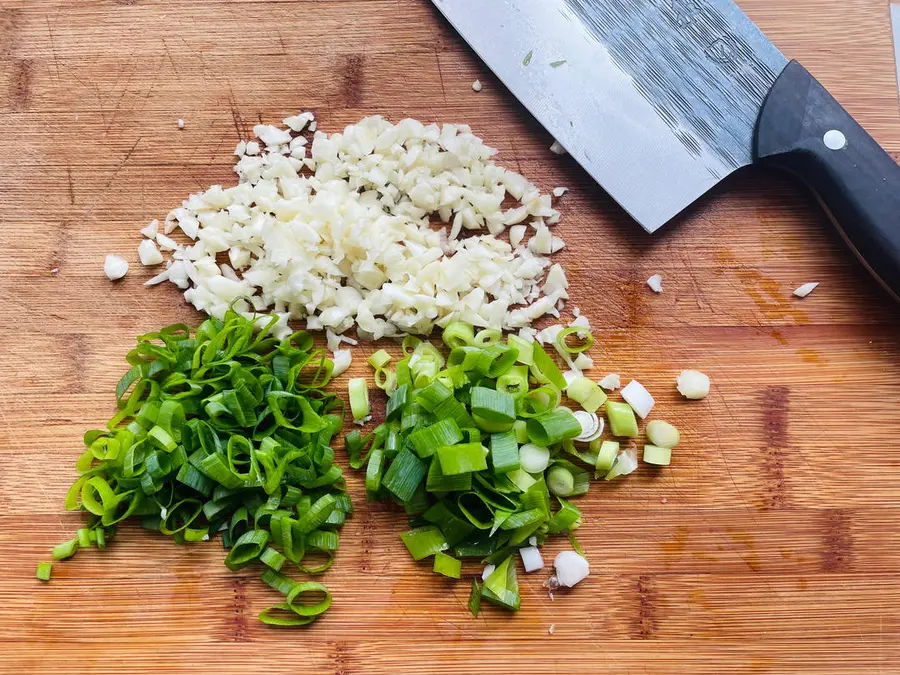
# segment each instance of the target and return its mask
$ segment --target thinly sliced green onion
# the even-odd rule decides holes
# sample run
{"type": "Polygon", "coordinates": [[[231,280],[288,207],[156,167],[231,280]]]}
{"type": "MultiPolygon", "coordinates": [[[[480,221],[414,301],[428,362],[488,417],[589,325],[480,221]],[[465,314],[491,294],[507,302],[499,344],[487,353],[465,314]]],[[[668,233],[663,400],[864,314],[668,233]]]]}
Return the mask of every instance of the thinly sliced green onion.
{"type": "Polygon", "coordinates": [[[425,478],[428,468],[410,449],[404,448],[394,459],[384,476],[382,480],[382,485],[399,499],[404,502],[412,498],[419,484],[425,478]]]}
{"type": "Polygon", "coordinates": [[[446,401],[453,400],[453,391],[438,380],[436,380],[427,386],[417,391],[414,399],[426,410],[430,412],[435,412],[438,407],[446,401]]]}
{"type": "Polygon", "coordinates": [[[373,379],[376,387],[384,391],[393,392],[397,384],[397,380],[396,373],[392,370],[388,368],[379,368],[374,371],[373,379]]]}
{"type": "Polygon", "coordinates": [[[516,419],[516,406],[514,397],[507,393],[483,387],[473,387],[470,393],[470,406],[472,414],[490,422],[496,422],[512,424],[516,419]]]}
{"type": "Polygon", "coordinates": [[[496,567],[494,571],[484,582],[482,590],[482,598],[511,611],[518,611],[521,602],[514,559],[510,556],[496,567]]]}
{"type": "Polygon", "coordinates": [[[652,445],[662,448],[673,448],[680,442],[680,434],[677,428],[667,422],[660,420],[653,420],[647,424],[645,431],[648,439],[652,445]]]}
{"type": "Polygon", "coordinates": [[[478,617],[480,613],[482,592],[476,578],[472,578],[472,585],[467,605],[470,612],[474,617],[478,617]]]}
{"type": "Polygon", "coordinates": [[[307,625],[316,620],[317,616],[300,616],[294,612],[292,606],[285,602],[272,605],[261,612],[258,616],[259,620],[264,624],[281,627],[294,627],[307,625]]]}
{"type": "Polygon", "coordinates": [[[435,554],[434,560],[433,571],[444,576],[456,579],[459,579],[461,575],[461,561],[446,554],[440,551],[435,554]]]}
{"type": "Polygon", "coordinates": [[[416,349],[422,342],[421,338],[411,335],[406,335],[403,339],[401,345],[401,349],[406,356],[412,356],[416,349]]]}
{"type": "Polygon", "coordinates": [[[527,424],[525,420],[519,419],[514,423],[512,431],[514,432],[516,442],[520,444],[528,443],[527,424]]]}
{"type": "Polygon", "coordinates": [[[528,473],[521,469],[514,470],[506,474],[506,475],[521,492],[527,492],[531,486],[532,486],[538,481],[528,473]]]}
{"type": "Polygon", "coordinates": [[[561,392],[552,385],[547,385],[536,388],[530,391],[518,400],[518,413],[521,418],[527,419],[556,408],[559,404],[561,399],[561,392]]]}
{"type": "Polygon", "coordinates": [[[230,570],[235,571],[251,563],[259,557],[270,537],[269,532],[264,530],[250,530],[242,535],[238,539],[225,559],[225,564],[230,570]]]}
{"type": "Polygon", "coordinates": [[[50,580],[52,571],[52,563],[46,562],[42,562],[37,564],[36,575],[37,579],[45,582],[50,580]]]}
{"type": "Polygon", "coordinates": [[[467,443],[441,447],[436,452],[443,475],[448,476],[485,470],[487,469],[486,450],[480,443],[467,443]]]}
{"type": "Polygon", "coordinates": [[[569,410],[559,408],[538,415],[528,420],[527,425],[528,434],[531,440],[538,445],[548,447],[569,439],[574,438],[582,433],[582,426],[569,410]]]}
{"type": "Polygon", "coordinates": [[[475,338],[474,330],[471,325],[461,322],[452,322],[444,330],[442,334],[442,339],[445,344],[452,349],[458,347],[468,346],[474,344],[475,338]]]}
{"type": "Polygon", "coordinates": [[[385,349],[380,349],[371,355],[368,360],[368,363],[376,370],[385,368],[391,362],[392,358],[390,354],[385,349]]]}
{"type": "Polygon", "coordinates": [[[581,327],[570,327],[562,330],[558,333],[556,341],[557,346],[566,353],[573,354],[583,353],[589,349],[594,343],[594,336],[588,329],[581,327]],[[580,344],[573,346],[568,343],[567,338],[573,335],[584,341],[580,344]]]}
{"type": "Polygon", "coordinates": [[[431,456],[441,447],[453,445],[459,443],[463,440],[463,436],[456,422],[451,418],[447,418],[427,427],[418,430],[409,435],[409,440],[418,456],[424,459],[431,456]]]}
{"type": "Polygon", "coordinates": [[[307,581],[299,583],[295,583],[286,596],[286,604],[297,614],[304,617],[315,617],[320,615],[328,609],[332,602],[332,595],[323,584],[313,581],[307,581]]]}
{"type": "Polygon", "coordinates": [[[508,345],[517,350],[517,362],[526,366],[531,366],[534,361],[534,342],[523,338],[515,334],[510,334],[507,339],[508,345]]]}
{"type": "Polygon", "coordinates": [[[404,532],[400,535],[403,542],[414,560],[418,561],[433,555],[439,552],[447,550],[449,546],[443,534],[439,528],[432,525],[428,525],[404,532]]]}
{"type": "Polygon", "coordinates": [[[423,513],[423,518],[428,522],[438,526],[450,546],[457,544],[471,534],[475,528],[467,521],[460,517],[454,507],[445,500],[436,503],[423,513]]]}
{"type": "Polygon", "coordinates": [[[287,559],[279,551],[267,546],[260,556],[260,561],[275,571],[280,571],[287,559]]]}
{"type": "Polygon", "coordinates": [[[606,411],[610,426],[611,433],[615,436],[622,437],[634,437],[638,435],[638,427],[633,409],[626,403],[621,403],[610,401],[606,401],[606,411]]]}
{"type": "Polygon", "coordinates": [[[410,400],[411,392],[410,384],[406,383],[399,385],[388,401],[386,408],[386,413],[385,417],[387,421],[395,420],[400,418],[403,409],[410,400]]]}
{"type": "Polygon", "coordinates": [[[520,468],[519,452],[519,447],[513,431],[507,431],[507,432],[492,434],[490,453],[492,467],[495,474],[503,474],[520,468]]]}
{"type": "Polygon", "coordinates": [[[358,422],[364,420],[370,413],[369,393],[367,379],[362,378],[351,378],[348,383],[349,400],[353,419],[358,422]]]}

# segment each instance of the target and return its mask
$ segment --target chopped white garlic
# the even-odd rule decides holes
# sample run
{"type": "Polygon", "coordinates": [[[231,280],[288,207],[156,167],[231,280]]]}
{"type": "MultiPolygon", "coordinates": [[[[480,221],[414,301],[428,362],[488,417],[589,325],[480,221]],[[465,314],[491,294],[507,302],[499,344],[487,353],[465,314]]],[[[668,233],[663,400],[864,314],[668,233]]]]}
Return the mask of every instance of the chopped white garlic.
{"type": "Polygon", "coordinates": [[[483,86],[480,80],[476,79],[473,83],[472,85],[472,89],[476,92],[478,92],[482,91],[483,86]]]}
{"type": "Polygon", "coordinates": [[[552,635],[555,631],[555,624],[551,624],[548,629],[548,633],[552,635]]]}
{"type": "Polygon", "coordinates": [[[240,141],[236,146],[233,153],[235,156],[242,157],[246,153],[247,147],[247,143],[244,141],[240,141]]]}
{"type": "Polygon", "coordinates": [[[655,400],[646,388],[636,380],[633,380],[623,388],[621,394],[623,398],[632,408],[638,416],[644,419],[648,416],[655,404],[655,400]]]}
{"type": "Polygon", "coordinates": [[[161,250],[169,250],[174,251],[181,247],[177,242],[165,235],[160,233],[156,237],[156,241],[159,246],[161,250]]]}
{"type": "Polygon", "coordinates": [[[816,289],[819,284],[818,282],[804,284],[792,292],[794,296],[801,298],[805,298],[816,289]]]}
{"type": "Polygon", "coordinates": [[[185,125],[185,123],[183,119],[178,119],[177,121],[177,125],[179,129],[184,129],[185,125]]]}
{"type": "Polygon", "coordinates": [[[154,219],[146,226],[140,230],[142,234],[146,237],[150,239],[154,239],[157,235],[159,226],[159,221],[156,219],[154,219]]]}
{"type": "Polygon", "coordinates": [[[662,282],[662,278],[660,274],[655,274],[648,279],[646,283],[655,293],[660,294],[663,292],[662,282]]]}
{"type": "Polygon", "coordinates": [[[558,141],[554,140],[553,144],[550,147],[550,151],[555,154],[559,155],[563,155],[568,154],[566,150],[558,141]]]}
{"type": "Polygon", "coordinates": [[[339,376],[348,369],[352,361],[352,354],[350,350],[339,349],[333,352],[333,356],[334,368],[332,374],[335,377],[339,376]]]}
{"type": "Polygon", "coordinates": [[[694,400],[704,399],[709,393],[710,389],[710,378],[706,375],[699,371],[693,370],[683,370],[679,375],[676,382],[678,391],[686,398],[694,400]]]}
{"type": "Polygon", "coordinates": [[[163,262],[163,257],[153,240],[145,239],[140,244],[138,247],[139,258],[142,265],[147,266],[151,266],[159,264],[163,262]]]}
{"type": "MultiPolygon", "coordinates": [[[[301,130],[315,131],[311,113],[286,118],[289,130],[262,124],[253,127],[265,150],[254,140],[236,146],[238,185],[214,186],[187,199],[166,218],[164,236],[178,228],[193,242],[185,248],[167,237],[157,242],[173,252],[173,259],[191,267],[170,271],[169,280],[185,290],[185,298],[197,309],[217,317],[233,302],[235,310],[248,315],[273,309],[291,319],[306,319],[309,329],[328,328],[338,335],[356,324],[359,335],[369,339],[413,333],[424,334],[458,319],[482,328],[519,329],[549,313],[557,317],[568,287],[564,270],[546,257],[564,245],[547,227],[560,219],[549,198],[523,177],[493,163],[495,153],[465,125],[425,125],[409,118],[394,125],[380,117],[369,117],[334,134],[315,132],[312,143],[291,134],[301,130]],[[512,245],[498,238],[507,225],[527,221],[536,228],[528,247],[521,246],[527,226],[515,224],[510,233],[512,245]],[[436,231],[430,224],[432,215],[439,215],[447,227],[436,231]],[[216,264],[216,255],[227,252],[230,264],[227,269],[216,264]],[[512,209],[503,209],[507,194],[520,202],[512,209]],[[456,238],[464,230],[475,235],[456,238]]],[[[151,240],[141,260],[162,260],[151,240]]],[[[348,358],[337,349],[335,375],[348,358]]]]}
{"type": "Polygon", "coordinates": [[[107,255],[104,264],[104,272],[109,279],[114,281],[120,279],[126,275],[129,267],[128,263],[123,257],[115,255],[107,255]]]}
{"type": "Polygon", "coordinates": [[[599,386],[609,391],[613,391],[621,387],[621,380],[619,374],[614,373],[610,373],[598,382],[599,386]]]}
{"type": "Polygon", "coordinates": [[[554,562],[556,573],[556,578],[561,586],[572,587],[579,583],[588,576],[590,572],[587,560],[574,551],[562,551],[557,556],[554,562]]]}
{"type": "Polygon", "coordinates": [[[570,189],[566,187],[556,187],[553,191],[553,195],[558,198],[564,196],[570,189]]]}

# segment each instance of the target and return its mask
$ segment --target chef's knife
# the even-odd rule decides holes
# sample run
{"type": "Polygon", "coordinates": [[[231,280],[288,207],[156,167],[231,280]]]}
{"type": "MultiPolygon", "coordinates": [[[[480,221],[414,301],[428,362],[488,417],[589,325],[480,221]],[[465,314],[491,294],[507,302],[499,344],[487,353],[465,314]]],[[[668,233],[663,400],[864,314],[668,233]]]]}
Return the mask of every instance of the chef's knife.
{"type": "Polygon", "coordinates": [[[799,176],[815,193],[850,246],[890,292],[900,297],[900,168],[808,71],[795,61],[789,62],[733,2],[726,0],[433,0],[437,7],[510,90],[607,192],[650,233],[655,231],[738,168],[758,162],[785,169],[799,176]]]}

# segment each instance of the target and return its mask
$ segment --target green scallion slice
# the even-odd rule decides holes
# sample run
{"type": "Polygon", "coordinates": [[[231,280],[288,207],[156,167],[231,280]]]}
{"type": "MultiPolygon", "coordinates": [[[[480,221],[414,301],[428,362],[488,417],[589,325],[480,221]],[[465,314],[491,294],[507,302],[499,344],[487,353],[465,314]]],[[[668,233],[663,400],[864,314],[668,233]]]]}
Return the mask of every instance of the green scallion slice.
{"type": "Polygon", "coordinates": [[[404,532],[400,535],[403,542],[414,560],[418,561],[443,551],[447,550],[449,546],[443,534],[439,528],[432,525],[428,525],[404,532]]]}
{"type": "Polygon", "coordinates": [[[48,562],[42,562],[38,563],[36,571],[36,578],[41,581],[49,581],[51,577],[52,569],[52,563],[48,562]]]}
{"type": "Polygon", "coordinates": [[[479,443],[467,443],[440,447],[435,454],[440,464],[442,474],[446,476],[487,470],[487,450],[479,443]]]}
{"type": "Polygon", "coordinates": [[[433,571],[444,576],[456,579],[459,579],[461,575],[461,561],[446,554],[440,551],[435,554],[434,560],[433,571]]]}
{"type": "Polygon", "coordinates": [[[528,434],[531,440],[538,445],[548,447],[569,439],[574,438],[582,433],[582,426],[568,409],[555,409],[540,414],[528,420],[527,425],[528,434]]]}

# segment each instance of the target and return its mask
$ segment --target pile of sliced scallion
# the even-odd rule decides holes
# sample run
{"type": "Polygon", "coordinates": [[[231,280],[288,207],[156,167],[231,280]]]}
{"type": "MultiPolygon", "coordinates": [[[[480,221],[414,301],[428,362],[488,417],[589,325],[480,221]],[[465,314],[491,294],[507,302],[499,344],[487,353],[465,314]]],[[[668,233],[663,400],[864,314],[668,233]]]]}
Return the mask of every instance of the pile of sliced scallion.
{"type": "MultiPolygon", "coordinates": [[[[307,625],[329,608],[332,597],[324,585],[313,581],[297,582],[281,573],[289,562],[299,572],[318,575],[330,567],[338,544],[338,530],[352,510],[340,468],[335,465],[331,441],[342,426],[342,417],[331,413],[342,405],[337,397],[322,390],[331,378],[333,364],[303,330],[281,341],[269,335],[276,318],[263,328],[230,311],[223,320],[207,319],[192,337],[186,325],[175,325],[140,337],[127,359],[131,367],[115,388],[119,410],[103,430],[89,431],[84,439],[87,449],[76,464],[81,475],[66,495],[66,508],[86,511],[89,520],[75,538],[54,548],[53,559],[69,558],[81,547],[105,548],[118,523],[137,516],[143,526],[172,537],[179,544],[206,540],[219,534],[226,549],[225,566],[235,571],[257,562],[265,566],[261,579],[286,597],[258,615],[264,623],[281,626],[307,625]]],[[[37,577],[49,581],[50,563],[39,564],[37,577]]]]}
{"type": "MultiPolygon", "coordinates": [[[[459,579],[461,558],[479,558],[493,567],[481,586],[473,580],[469,609],[477,615],[482,599],[513,611],[520,607],[515,557],[518,549],[542,544],[549,535],[568,534],[577,551],[581,551],[572,533],[581,523],[581,511],[568,499],[588,492],[592,473],[609,479],[631,472],[637,463],[630,454],[619,454],[619,443],[599,439],[603,427],[594,414],[608,399],[600,386],[581,376],[566,380],[556,363],[539,344],[510,334],[505,342],[498,331],[475,332],[471,325],[453,322],[442,334],[450,355],[427,342],[408,336],[403,343],[404,358],[391,368],[391,356],[382,350],[371,356],[377,386],[389,393],[384,423],[365,436],[357,429],[346,438],[351,468],[365,470],[365,485],[369,500],[394,500],[405,508],[413,528],[400,536],[416,561],[434,556],[434,572],[459,579]],[[576,414],[561,404],[563,392],[584,409],[576,414]],[[592,424],[582,424],[581,417],[592,419],[592,424]],[[585,442],[579,449],[574,440],[585,442]]],[[[631,408],[609,410],[620,435],[636,435],[637,427],[631,408]]],[[[355,417],[360,420],[369,414],[368,396],[358,386],[350,388],[355,417]]],[[[587,329],[577,330],[584,344],[572,347],[566,341],[575,331],[561,333],[560,344],[575,352],[594,340],[587,329]]]]}

